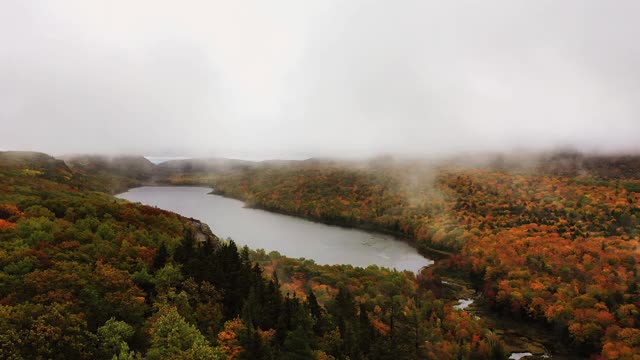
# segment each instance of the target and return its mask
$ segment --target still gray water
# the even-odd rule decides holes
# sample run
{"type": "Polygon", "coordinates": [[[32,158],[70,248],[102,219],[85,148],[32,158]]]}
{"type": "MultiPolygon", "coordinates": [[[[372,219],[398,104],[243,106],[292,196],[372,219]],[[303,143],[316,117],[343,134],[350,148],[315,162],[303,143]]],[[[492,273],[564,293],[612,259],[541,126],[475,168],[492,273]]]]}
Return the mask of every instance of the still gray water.
{"type": "Polygon", "coordinates": [[[196,218],[208,224],[216,235],[223,238],[232,238],[238,245],[246,245],[254,249],[263,249],[267,252],[276,251],[288,257],[313,259],[317,264],[349,264],[363,267],[374,265],[402,270],[418,271],[422,267],[434,263],[419,254],[414,248],[392,236],[312,222],[307,220],[256,209],[245,208],[242,201],[209,194],[212,189],[200,187],[172,187],[139,187],[118,195],[118,197],[175,212],[184,216],[196,218]]]}

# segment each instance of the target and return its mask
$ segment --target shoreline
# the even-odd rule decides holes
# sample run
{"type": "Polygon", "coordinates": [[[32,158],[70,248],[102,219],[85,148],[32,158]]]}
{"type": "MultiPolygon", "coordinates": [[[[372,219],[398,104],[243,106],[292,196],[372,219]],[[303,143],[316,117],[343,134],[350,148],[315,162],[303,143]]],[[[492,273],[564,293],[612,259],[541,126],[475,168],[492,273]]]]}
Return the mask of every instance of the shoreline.
{"type": "Polygon", "coordinates": [[[355,224],[344,221],[328,221],[267,207],[247,204],[246,200],[241,197],[218,191],[210,184],[197,183],[191,184],[176,184],[155,182],[143,184],[129,188],[120,194],[135,188],[147,186],[152,187],[198,187],[209,190],[205,195],[215,195],[244,202],[245,208],[261,210],[277,214],[294,217],[317,223],[349,229],[356,229],[369,232],[393,236],[414,248],[418,254],[434,262],[423,267],[413,274],[418,275],[426,269],[443,270],[442,275],[443,285],[452,292],[441,298],[453,304],[462,298],[473,298],[474,302],[466,311],[478,316],[489,323],[495,328],[493,331],[503,335],[510,334],[510,336],[502,336],[506,344],[510,353],[522,353],[531,352],[534,356],[527,358],[536,359],[551,356],[557,359],[578,359],[565,349],[552,353],[548,349],[556,350],[550,340],[544,337],[544,331],[539,324],[531,323],[527,321],[517,321],[503,316],[487,307],[482,300],[482,294],[463,278],[447,272],[444,262],[454,253],[432,248],[422,251],[415,246],[415,242],[405,235],[367,224],[355,224]],[[535,333],[540,333],[540,336],[530,334],[531,330],[535,333]],[[470,297],[470,293],[475,294],[470,297]]]}
{"type": "Polygon", "coordinates": [[[401,232],[393,231],[377,225],[369,223],[356,223],[347,221],[331,220],[322,219],[317,217],[303,215],[293,212],[277,208],[273,208],[256,204],[248,204],[245,198],[214,189],[216,187],[209,186],[212,190],[208,195],[216,195],[232,199],[238,200],[243,202],[246,208],[262,210],[270,212],[299,218],[318,223],[350,229],[357,229],[369,232],[393,236],[397,239],[406,243],[416,250],[419,254],[431,260],[435,261],[447,258],[454,254],[452,251],[424,246],[422,249],[416,245],[415,239],[401,232]]]}

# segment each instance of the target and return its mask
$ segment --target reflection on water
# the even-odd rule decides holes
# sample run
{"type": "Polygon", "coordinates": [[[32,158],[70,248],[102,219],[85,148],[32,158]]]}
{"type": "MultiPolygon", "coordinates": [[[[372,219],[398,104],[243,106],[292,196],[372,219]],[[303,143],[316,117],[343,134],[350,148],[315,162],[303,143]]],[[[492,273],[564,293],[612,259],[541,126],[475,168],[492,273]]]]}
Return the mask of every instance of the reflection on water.
{"type": "Polygon", "coordinates": [[[261,210],[245,208],[243,202],[237,200],[208,194],[212,189],[200,187],[139,187],[117,196],[121,198],[161,208],[201,220],[209,225],[215,234],[223,238],[231,237],[240,245],[247,245],[252,249],[264,248],[267,252],[276,251],[290,257],[311,259],[320,264],[348,264],[365,267],[369,265],[375,265],[403,270],[417,271],[422,267],[434,263],[417,253],[415,249],[391,236],[311,222],[303,219],[269,212],[261,210]]]}

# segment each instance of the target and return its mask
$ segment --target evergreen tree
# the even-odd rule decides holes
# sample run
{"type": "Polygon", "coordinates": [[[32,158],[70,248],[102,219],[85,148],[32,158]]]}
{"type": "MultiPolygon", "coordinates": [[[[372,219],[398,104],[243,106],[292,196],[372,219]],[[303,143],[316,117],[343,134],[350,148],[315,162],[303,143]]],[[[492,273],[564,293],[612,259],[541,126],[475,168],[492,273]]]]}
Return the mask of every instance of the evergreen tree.
{"type": "Polygon", "coordinates": [[[275,328],[278,323],[280,313],[282,308],[283,298],[279,288],[277,276],[274,272],[274,279],[269,281],[265,289],[263,304],[263,317],[262,326],[266,329],[275,328]]]}
{"type": "Polygon", "coordinates": [[[284,297],[281,309],[279,313],[278,321],[276,327],[276,340],[279,345],[283,345],[287,335],[287,332],[291,330],[292,304],[292,300],[289,293],[287,293],[286,297],[284,297]]]}
{"type": "Polygon", "coordinates": [[[361,303],[359,307],[359,319],[358,323],[357,344],[357,349],[361,355],[365,356],[369,351],[370,346],[374,341],[375,331],[370,321],[366,307],[364,303],[361,303]]]}
{"type": "Polygon", "coordinates": [[[315,334],[319,336],[324,332],[324,322],[323,311],[321,307],[318,303],[315,295],[312,290],[309,290],[307,297],[307,305],[309,309],[311,315],[314,321],[313,329],[315,334]]]}
{"type": "Polygon", "coordinates": [[[166,246],[164,242],[162,242],[159,248],[157,253],[154,255],[152,267],[153,271],[157,271],[165,266],[169,256],[166,246]]]}
{"type": "Polygon", "coordinates": [[[353,296],[347,288],[341,285],[337,294],[334,300],[334,314],[336,318],[338,326],[343,337],[345,336],[346,327],[346,323],[354,319],[356,315],[355,302],[354,304],[353,296]]]}
{"type": "Polygon", "coordinates": [[[273,358],[270,346],[264,342],[257,328],[249,322],[245,322],[245,326],[239,332],[238,336],[239,342],[243,349],[238,358],[242,360],[265,360],[273,358]]]}
{"type": "Polygon", "coordinates": [[[284,349],[281,358],[287,360],[306,360],[314,358],[310,343],[309,337],[303,327],[299,326],[294,331],[289,332],[284,342],[284,349]]]}
{"type": "Polygon", "coordinates": [[[196,253],[196,240],[192,229],[188,227],[185,231],[185,233],[181,243],[176,249],[174,255],[174,260],[182,264],[186,265],[189,261],[195,257],[196,253]]]}

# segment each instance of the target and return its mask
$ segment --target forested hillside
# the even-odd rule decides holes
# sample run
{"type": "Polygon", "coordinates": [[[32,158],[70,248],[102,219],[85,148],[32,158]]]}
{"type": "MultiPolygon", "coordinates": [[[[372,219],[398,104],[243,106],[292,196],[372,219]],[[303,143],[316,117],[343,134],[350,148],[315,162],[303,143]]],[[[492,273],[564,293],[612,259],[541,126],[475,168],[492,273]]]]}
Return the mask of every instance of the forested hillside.
{"type": "Polygon", "coordinates": [[[156,164],[151,162],[143,156],[127,155],[112,156],[100,155],[69,155],[61,158],[67,165],[71,169],[77,174],[87,175],[85,180],[92,182],[88,186],[94,189],[115,194],[121,193],[133,187],[148,185],[190,185],[205,184],[211,181],[212,177],[216,176],[240,173],[258,166],[258,162],[219,158],[207,158],[171,160],[156,164]]]}
{"type": "Polygon", "coordinates": [[[430,247],[452,251],[448,267],[453,271],[461,271],[472,281],[492,308],[517,319],[532,319],[544,324],[563,342],[585,356],[598,354],[607,359],[637,358],[640,353],[640,251],[640,181],[637,177],[637,157],[590,157],[563,154],[549,157],[531,167],[511,171],[503,167],[452,166],[428,167],[409,163],[391,164],[375,164],[370,167],[351,167],[333,164],[303,164],[298,166],[262,168],[215,180],[216,193],[244,199],[251,206],[297,215],[325,222],[376,229],[401,234],[425,254],[430,247]]]}
{"type": "Polygon", "coordinates": [[[238,248],[232,241],[221,241],[197,221],[155,208],[124,202],[100,191],[103,180],[74,172],[62,162],[42,154],[0,153],[0,359],[242,359],[460,359],[505,359],[501,341],[468,313],[455,310],[445,302],[436,298],[412,273],[401,273],[375,267],[359,269],[348,266],[324,266],[238,248]]]}
{"type": "Polygon", "coordinates": [[[86,175],[87,186],[91,188],[106,192],[115,193],[122,192],[132,187],[153,183],[156,177],[156,166],[144,157],[140,156],[114,156],[114,157],[98,155],[73,155],[62,158],[69,167],[77,174],[82,174],[86,175]]]}

